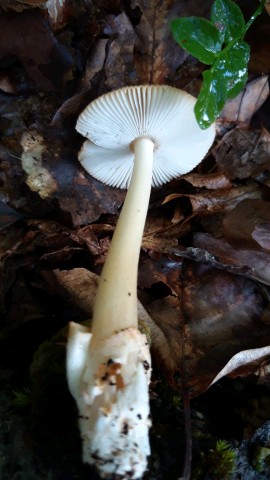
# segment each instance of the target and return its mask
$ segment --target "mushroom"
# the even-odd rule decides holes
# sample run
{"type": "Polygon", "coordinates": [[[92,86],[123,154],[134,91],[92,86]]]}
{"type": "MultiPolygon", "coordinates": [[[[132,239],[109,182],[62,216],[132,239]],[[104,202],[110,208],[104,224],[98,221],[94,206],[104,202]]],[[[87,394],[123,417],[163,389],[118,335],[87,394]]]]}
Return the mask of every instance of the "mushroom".
{"type": "Polygon", "coordinates": [[[148,391],[151,369],[151,360],[146,337],[138,329],[137,294],[137,275],[140,250],[151,190],[151,186],[158,186],[193,169],[202,159],[210,147],[215,137],[215,125],[210,126],[207,130],[200,130],[193,111],[196,99],[184,91],[168,86],[150,86],[126,87],[106,94],[90,103],[80,115],[76,127],[79,133],[88,138],[79,154],[79,161],[92,176],[109,185],[128,190],[115,230],[100,279],[93,313],[92,332],[72,322],[70,328],[67,349],[67,373],[69,388],[77,403],[80,414],[80,427],[83,444],[83,461],[95,465],[103,479],[115,474],[123,478],[139,479],[147,467],[147,458],[150,453],[148,436],[150,423],[148,391]]]}

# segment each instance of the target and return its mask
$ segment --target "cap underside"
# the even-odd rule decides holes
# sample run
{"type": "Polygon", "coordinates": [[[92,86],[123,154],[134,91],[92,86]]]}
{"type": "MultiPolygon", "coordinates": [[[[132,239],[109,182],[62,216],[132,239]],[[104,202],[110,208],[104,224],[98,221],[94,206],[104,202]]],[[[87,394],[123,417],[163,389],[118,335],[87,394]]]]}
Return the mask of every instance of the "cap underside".
{"type": "Polygon", "coordinates": [[[197,123],[194,113],[195,98],[183,91],[172,87],[164,86],[138,86],[136,87],[126,87],[112,92],[96,99],[82,112],[77,122],[76,130],[89,139],[84,144],[79,154],[79,160],[87,171],[96,178],[105,183],[121,188],[127,188],[131,178],[133,167],[134,154],[129,147],[135,139],[142,136],[149,136],[155,143],[152,186],[158,186],[193,169],[202,159],[210,147],[215,137],[215,129],[214,124],[206,130],[201,130],[197,123]]]}

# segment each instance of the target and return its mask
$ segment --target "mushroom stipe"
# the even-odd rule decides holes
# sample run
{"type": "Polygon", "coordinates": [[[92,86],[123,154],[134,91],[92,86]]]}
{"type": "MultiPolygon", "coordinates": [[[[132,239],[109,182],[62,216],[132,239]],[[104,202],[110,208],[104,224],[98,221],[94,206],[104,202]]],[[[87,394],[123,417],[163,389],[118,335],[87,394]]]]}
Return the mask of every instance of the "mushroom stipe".
{"type": "Polygon", "coordinates": [[[76,130],[88,139],[79,153],[79,160],[88,173],[103,182],[116,187],[128,189],[101,275],[95,303],[91,330],[75,323],[70,324],[67,352],[67,378],[70,391],[77,403],[79,414],[79,422],[83,446],[83,462],[96,465],[101,478],[107,478],[114,474],[121,478],[140,479],[147,467],[147,458],[150,453],[149,439],[150,413],[148,392],[151,373],[151,359],[147,339],[138,329],[137,292],[138,261],[151,190],[151,186],[158,186],[193,169],[203,158],[209,149],[215,137],[215,125],[210,126],[207,130],[201,130],[196,121],[194,113],[195,98],[183,91],[172,87],[149,85],[123,88],[104,95],[88,105],[78,118],[76,130]]]}

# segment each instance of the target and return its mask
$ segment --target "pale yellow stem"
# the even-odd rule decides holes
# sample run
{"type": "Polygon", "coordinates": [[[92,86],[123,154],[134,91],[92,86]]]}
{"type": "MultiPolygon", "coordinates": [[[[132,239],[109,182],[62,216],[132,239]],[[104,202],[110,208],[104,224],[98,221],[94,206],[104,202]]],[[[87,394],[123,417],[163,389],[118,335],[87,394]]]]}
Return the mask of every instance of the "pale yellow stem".
{"type": "Polygon", "coordinates": [[[137,297],[137,287],[138,265],[141,244],[150,197],[152,177],[154,143],[149,137],[140,137],[133,142],[135,156],[133,172],[129,188],[117,224],[103,269],[100,280],[94,308],[92,333],[95,340],[105,338],[122,329],[138,326],[137,297]]]}

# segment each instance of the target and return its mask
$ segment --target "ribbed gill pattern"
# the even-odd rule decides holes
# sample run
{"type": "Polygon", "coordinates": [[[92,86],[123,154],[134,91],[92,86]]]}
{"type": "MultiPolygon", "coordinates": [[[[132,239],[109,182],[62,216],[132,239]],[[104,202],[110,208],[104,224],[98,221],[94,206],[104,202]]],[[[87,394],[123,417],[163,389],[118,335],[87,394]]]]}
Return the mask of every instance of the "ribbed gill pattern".
{"type": "Polygon", "coordinates": [[[173,178],[178,177],[192,170],[203,158],[209,149],[215,137],[215,125],[210,126],[207,130],[201,130],[197,123],[194,113],[194,107],[196,99],[186,92],[173,87],[163,86],[139,86],[125,87],[99,97],[86,107],[79,117],[76,127],[77,131],[89,139],[84,144],[79,154],[79,160],[87,171],[96,178],[105,183],[121,188],[128,188],[132,172],[134,156],[130,146],[135,139],[142,136],[149,136],[155,143],[152,186],[159,186],[173,178]]]}

